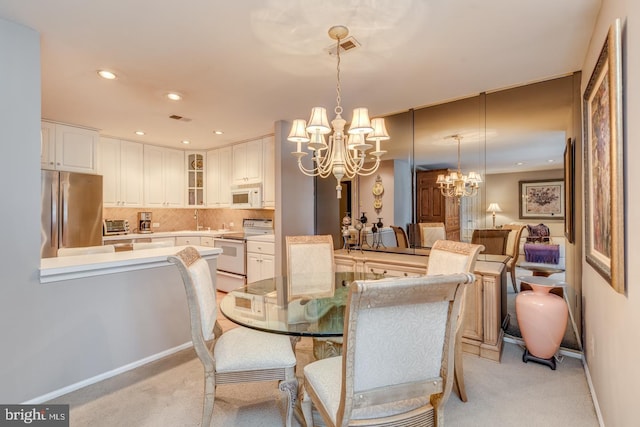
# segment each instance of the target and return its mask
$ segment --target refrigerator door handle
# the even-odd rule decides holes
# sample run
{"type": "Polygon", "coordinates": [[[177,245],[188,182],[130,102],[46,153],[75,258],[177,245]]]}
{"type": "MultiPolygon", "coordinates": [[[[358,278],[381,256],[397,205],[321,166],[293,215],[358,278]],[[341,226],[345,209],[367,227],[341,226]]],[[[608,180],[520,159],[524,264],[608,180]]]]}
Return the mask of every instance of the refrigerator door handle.
{"type": "Polygon", "coordinates": [[[51,189],[50,193],[51,201],[50,207],[51,205],[51,235],[51,247],[57,250],[58,246],[58,202],[59,182],[57,179],[51,181],[51,189]]]}
{"type": "Polygon", "coordinates": [[[56,210],[60,213],[60,233],[59,238],[61,242],[60,247],[67,247],[68,243],[67,240],[67,236],[65,230],[65,226],[68,220],[68,205],[66,199],[68,194],[69,186],[68,180],[60,179],[60,195],[59,199],[60,203],[60,208],[56,210]]]}

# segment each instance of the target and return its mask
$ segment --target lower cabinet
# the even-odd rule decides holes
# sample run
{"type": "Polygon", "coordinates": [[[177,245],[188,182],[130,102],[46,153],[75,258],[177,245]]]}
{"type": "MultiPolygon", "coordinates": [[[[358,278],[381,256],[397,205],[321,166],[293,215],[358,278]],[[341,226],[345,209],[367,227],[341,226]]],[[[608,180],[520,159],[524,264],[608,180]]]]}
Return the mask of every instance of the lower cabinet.
{"type": "Polygon", "coordinates": [[[250,283],[269,278],[273,278],[275,275],[275,243],[267,242],[247,241],[247,283],[250,283]]]}
{"type": "MultiPolygon", "coordinates": [[[[464,318],[462,343],[463,351],[491,360],[500,361],[502,349],[504,332],[501,325],[505,322],[506,310],[506,266],[501,262],[477,261],[474,273],[476,278],[474,283],[468,286],[465,293],[463,313],[464,318]]],[[[382,277],[400,277],[422,275],[426,274],[429,257],[420,255],[405,255],[377,252],[371,252],[347,251],[343,249],[335,250],[334,258],[337,271],[347,271],[371,273],[378,274],[382,277]]]]}
{"type": "Polygon", "coordinates": [[[201,243],[201,237],[197,236],[179,236],[175,238],[176,242],[176,246],[197,245],[198,247],[201,243]]]}

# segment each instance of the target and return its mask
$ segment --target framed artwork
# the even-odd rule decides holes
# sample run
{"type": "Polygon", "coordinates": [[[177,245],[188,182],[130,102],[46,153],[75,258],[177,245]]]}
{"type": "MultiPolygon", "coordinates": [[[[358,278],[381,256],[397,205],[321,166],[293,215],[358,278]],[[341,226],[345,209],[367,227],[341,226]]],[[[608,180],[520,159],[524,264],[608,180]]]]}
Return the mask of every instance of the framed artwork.
{"type": "Polygon", "coordinates": [[[520,219],[563,219],[565,215],[565,184],[563,180],[555,179],[547,180],[525,181],[519,181],[520,206],[519,213],[520,219]]]}
{"type": "Polygon", "coordinates": [[[621,293],[625,293],[625,268],[624,179],[622,113],[621,24],[619,18],[611,27],[583,97],[584,124],[585,216],[585,254],[587,262],[607,280],[615,290],[621,293]]]}
{"type": "Polygon", "coordinates": [[[574,190],[575,168],[575,139],[568,138],[566,144],[564,154],[564,171],[565,193],[565,228],[564,233],[566,238],[569,243],[573,243],[574,241],[575,224],[574,219],[574,211],[575,197],[574,190]]]}

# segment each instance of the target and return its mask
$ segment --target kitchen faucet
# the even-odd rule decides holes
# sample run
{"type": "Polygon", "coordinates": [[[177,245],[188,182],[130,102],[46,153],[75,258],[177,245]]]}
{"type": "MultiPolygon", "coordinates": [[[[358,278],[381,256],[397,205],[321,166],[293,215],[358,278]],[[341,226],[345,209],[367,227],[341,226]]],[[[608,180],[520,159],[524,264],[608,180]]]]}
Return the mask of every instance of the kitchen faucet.
{"type": "Polygon", "coordinates": [[[196,231],[200,231],[203,227],[199,224],[199,214],[198,209],[195,209],[194,216],[195,221],[196,225],[196,231]]]}

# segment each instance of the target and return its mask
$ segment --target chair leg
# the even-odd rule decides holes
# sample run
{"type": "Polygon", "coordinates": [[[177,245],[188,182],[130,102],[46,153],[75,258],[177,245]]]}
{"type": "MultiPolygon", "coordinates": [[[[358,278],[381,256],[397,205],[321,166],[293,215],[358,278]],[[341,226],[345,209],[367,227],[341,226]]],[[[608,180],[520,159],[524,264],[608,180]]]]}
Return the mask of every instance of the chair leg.
{"type": "Polygon", "coordinates": [[[462,335],[461,330],[456,334],[456,343],[454,353],[454,383],[458,391],[461,401],[466,402],[468,401],[466,390],[464,382],[463,361],[462,352],[462,343],[461,337],[462,335]]]}
{"type": "Polygon", "coordinates": [[[301,404],[301,409],[304,417],[305,423],[307,427],[313,427],[312,404],[312,402],[309,396],[303,388],[303,394],[301,404]]]}
{"type": "Polygon", "coordinates": [[[211,425],[214,406],[215,392],[215,376],[214,372],[205,372],[204,397],[203,408],[202,423],[202,427],[208,427],[211,425]]]}
{"type": "Polygon", "coordinates": [[[294,409],[296,404],[296,400],[298,391],[298,380],[294,377],[293,379],[285,380],[279,382],[279,389],[282,393],[285,403],[285,423],[286,427],[292,427],[292,417],[294,409]]]}
{"type": "Polygon", "coordinates": [[[516,280],[515,270],[515,266],[514,266],[510,269],[510,273],[512,281],[512,285],[515,293],[518,293],[517,285],[516,280]]]}

